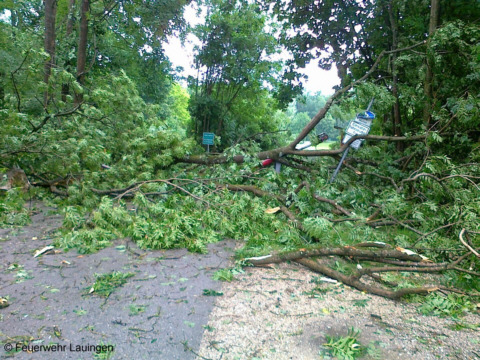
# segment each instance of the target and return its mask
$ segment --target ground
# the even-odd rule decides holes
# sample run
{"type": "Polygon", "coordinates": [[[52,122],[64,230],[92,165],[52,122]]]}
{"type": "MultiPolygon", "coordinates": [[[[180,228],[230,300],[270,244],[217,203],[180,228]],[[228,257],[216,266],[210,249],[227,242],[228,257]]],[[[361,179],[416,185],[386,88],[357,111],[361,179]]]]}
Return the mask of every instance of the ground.
{"type": "MultiPolygon", "coordinates": [[[[35,252],[51,244],[53,233],[61,224],[62,218],[52,209],[36,202],[31,225],[20,228],[0,229],[0,297],[7,298],[10,306],[0,309],[0,338],[4,349],[19,343],[31,346],[55,344],[66,345],[55,352],[0,351],[0,358],[32,359],[308,359],[328,358],[324,346],[328,336],[345,336],[351,327],[360,331],[360,343],[368,348],[366,359],[480,359],[480,332],[476,330],[452,330],[455,320],[419,315],[415,304],[396,302],[358,292],[342,285],[326,282],[314,283],[316,275],[295,264],[284,264],[267,268],[248,268],[231,283],[221,283],[212,279],[214,271],[231,265],[234,247],[242,244],[229,241],[211,244],[207,255],[191,254],[184,250],[146,251],[139,249],[129,239],[120,239],[114,245],[95,254],[81,255],[74,251],[59,251],[34,257],[35,252]],[[124,284],[114,288],[108,297],[91,290],[99,274],[108,274],[115,271],[131,275],[124,284]],[[113,345],[114,352],[96,353],[96,345],[113,345]],[[205,290],[209,293],[221,292],[224,296],[205,296],[205,290]]],[[[471,314],[461,319],[464,324],[479,325],[479,314],[471,314]]]]}

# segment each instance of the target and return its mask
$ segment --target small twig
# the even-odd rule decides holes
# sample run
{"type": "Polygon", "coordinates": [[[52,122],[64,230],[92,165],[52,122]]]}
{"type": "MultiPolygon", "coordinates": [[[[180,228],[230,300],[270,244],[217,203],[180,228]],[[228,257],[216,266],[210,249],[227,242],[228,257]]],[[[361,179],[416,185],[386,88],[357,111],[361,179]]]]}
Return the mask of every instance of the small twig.
{"type": "Polygon", "coordinates": [[[315,194],[312,194],[313,197],[318,201],[327,203],[333,206],[338,210],[344,214],[351,217],[352,213],[339,205],[334,201],[332,200],[321,197],[315,194]]]}
{"type": "Polygon", "coordinates": [[[418,234],[419,235],[424,236],[425,234],[418,230],[408,225],[401,221],[390,215],[387,215],[389,218],[406,228],[418,234]]]}
{"type": "Polygon", "coordinates": [[[412,245],[413,246],[414,246],[418,243],[423,239],[436,232],[442,229],[450,227],[458,224],[460,222],[456,222],[454,223],[450,223],[446,225],[441,226],[419,237],[412,245]]]}

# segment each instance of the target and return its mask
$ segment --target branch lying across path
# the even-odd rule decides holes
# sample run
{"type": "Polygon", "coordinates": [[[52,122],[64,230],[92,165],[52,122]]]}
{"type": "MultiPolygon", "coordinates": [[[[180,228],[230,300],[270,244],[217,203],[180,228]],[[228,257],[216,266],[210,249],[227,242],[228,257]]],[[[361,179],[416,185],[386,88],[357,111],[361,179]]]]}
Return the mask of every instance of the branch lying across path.
{"type": "MultiPolygon", "coordinates": [[[[293,149],[288,146],[261,152],[257,154],[258,160],[274,159],[287,166],[311,172],[311,168],[290,163],[281,157],[289,155],[308,157],[336,156],[342,154],[356,139],[363,139],[377,141],[388,141],[395,142],[399,141],[403,142],[416,141],[422,141],[426,138],[425,134],[420,135],[405,137],[366,135],[358,135],[353,137],[338,149],[330,150],[297,150],[293,149]]],[[[232,158],[221,155],[197,155],[183,158],[178,158],[174,161],[178,163],[189,163],[205,165],[223,164],[232,161],[238,164],[243,163],[246,159],[241,155],[237,155],[232,158]]]]}
{"type": "Polygon", "coordinates": [[[445,288],[438,286],[415,287],[392,290],[378,285],[392,285],[387,281],[383,280],[380,274],[386,272],[440,273],[446,270],[464,271],[457,266],[474,252],[470,251],[450,263],[436,264],[418,254],[399,248],[391,249],[387,243],[359,243],[353,247],[349,246],[328,249],[326,248],[303,249],[301,250],[244,259],[255,266],[259,266],[288,261],[294,261],[305,266],[314,271],[327,276],[359,290],[391,299],[397,299],[410,294],[425,294],[445,288]],[[352,261],[364,261],[390,264],[388,266],[368,267],[357,265],[357,269],[350,275],[344,274],[313,258],[336,256],[348,259],[352,261]],[[374,281],[367,283],[360,280],[366,275],[374,281]],[[373,248],[376,250],[357,249],[359,248],[373,248]]]}
{"type": "Polygon", "coordinates": [[[306,250],[301,250],[258,257],[244,259],[255,265],[263,265],[301,259],[301,258],[312,257],[340,256],[349,257],[359,257],[371,259],[373,262],[376,259],[392,259],[415,262],[422,262],[423,260],[421,256],[417,255],[412,255],[393,249],[385,249],[373,252],[373,251],[361,249],[356,249],[355,247],[345,246],[347,247],[329,248],[318,248],[306,250]]]}
{"type": "Polygon", "coordinates": [[[296,195],[297,194],[305,187],[311,194],[313,198],[320,202],[324,202],[329,204],[333,206],[340,212],[347,216],[351,216],[353,214],[352,213],[341,206],[334,201],[330,199],[324,198],[318,195],[311,191],[311,189],[310,184],[306,181],[302,181],[297,187],[294,191],[296,195]]]}
{"type": "MultiPolygon", "coordinates": [[[[230,161],[227,156],[219,155],[201,156],[203,155],[195,155],[184,158],[176,159],[176,162],[184,163],[188,163],[204,165],[210,165],[221,164],[226,163],[230,161]]],[[[239,155],[232,158],[233,162],[240,164],[244,162],[244,156],[239,155]]]]}

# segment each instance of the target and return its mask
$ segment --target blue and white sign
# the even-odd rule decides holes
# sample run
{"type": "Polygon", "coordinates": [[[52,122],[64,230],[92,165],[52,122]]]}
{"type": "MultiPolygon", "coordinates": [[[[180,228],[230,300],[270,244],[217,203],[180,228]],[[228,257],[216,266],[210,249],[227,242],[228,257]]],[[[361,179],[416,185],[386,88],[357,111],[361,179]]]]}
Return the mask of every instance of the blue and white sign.
{"type": "MultiPolygon", "coordinates": [[[[367,110],[366,112],[358,114],[355,119],[350,122],[346,130],[345,135],[343,139],[343,144],[349,141],[353,136],[360,135],[368,135],[372,124],[373,119],[375,118],[375,114],[367,110]]],[[[360,147],[364,140],[365,139],[357,139],[349,146],[356,150],[360,147]]]]}
{"type": "Polygon", "coordinates": [[[202,144],[205,145],[214,145],[214,133],[204,132],[203,135],[202,144]]]}
{"type": "MultiPolygon", "coordinates": [[[[368,135],[372,124],[373,119],[375,119],[375,114],[369,111],[373,103],[374,99],[372,99],[366,111],[362,113],[357,114],[356,118],[350,122],[348,126],[344,137],[342,143],[343,144],[347,143],[351,138],[357,135],[368,135]]],[[[333,183],[345,159],[350,148],[358,149],[361,145],[365,139],[358,139],[353,142],[350,145],[344,152],[337,167],[334,172],[330,181],[330,183],[333,183]]]]}

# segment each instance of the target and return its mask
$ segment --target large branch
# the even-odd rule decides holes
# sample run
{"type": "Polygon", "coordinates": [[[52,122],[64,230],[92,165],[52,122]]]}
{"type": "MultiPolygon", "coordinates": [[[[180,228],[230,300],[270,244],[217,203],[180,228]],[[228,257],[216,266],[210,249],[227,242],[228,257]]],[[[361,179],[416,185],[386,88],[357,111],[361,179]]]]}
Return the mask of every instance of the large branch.
{"type": "Polygon", "coordinates": [[[418,255],[410,255],[404,252],[397,250],[383,249],[385,250],[374,251],[359,249],[353,247],[345,246],[346,247],[332,248],[317,248],[306,250],[293,251],[289,252],[245,259],[253,265],[264,265],[274,263],[278,263],[286,261],[290,261],[308,257],[342,256],[345,257],[357,257],[368,258],[373,260],[378,259],[388,259],[388,258],[406,261],[421,262],[423,258],[418,255]]]}
{"type": "MultiPolygon", "coordinates": [[[[435,263],[414,253],[401,249],[389,249],[389,245],[375,242],[358,244],[354,247],[348,246],[330,249],[322,248],[307,249],[244,259],[253,265],[264,265],[289,261],[295,261],[315,271],[359,290],[391,299],[398,299],[409,294],[426,294],[443,288],[439,286],[425,286],[392,290],[379,285],[395,286],[382,278],[380,274],[387,272],[438,273],[447,270],[464,271],[458,265],[473,253],[471,251],[467,253],[450,263],[435,263]],[[347,275],[313,258],[338,256],[357,263],[357,267],[351,275],[347,275]],[[358,264],[361,261],[386,263],[391,265],[380,267],[363,267],[358,264]],[[365,282],[361,280],[365,276],[370,277],[374,282],[365,282]],[[376,248],[374,250],[357,249],[358,247],[376,248]]],[[[453,288],[449,291],[458,291],[453,288]]]]}
{"type": "Polygon", "coordinates": [[[83,103],[79,103],[71,109],[61,113],[54,114],[50,114],[44,117],[44,118],[41,123],[35,126],[34,125],[31,131],[31,133],[33,133],[37,132],[43,128],[47,123],[50,119],[52,119],[67,116],[72,114],[78,111],[82,104],[83,103]]]}
{"type": "Polygon", "coordinates": [[[420,141],[425,139],[427,135],[419,135],[404,137],[390,136],[368,135],[359,135],[355,136],[350,139],[338,149],[330,150],[296,150],[288,146],[272,150],[261,152],[257,155],[260,159],[274,158],[287,155],[308,156],[306,157],[334,156],[338,155],[344,152],[355,140],[359,139],[363,139],[377,141],[385,141],[394,142],[401,141],[405,142],[414,141],[420,141]]]}
{"type": "MultiPolygon", "coordinates": [[[[257,156],[260,160],[271,159],[279,160],[283,164],[303,170],[309,171],[312,170],[306,167],[292,164],[287,162],[280,158],[287,155],[293,155],[307,157],[336,156],[342,153],[357,139],[363,139],[377,141],[403,142],[416,141],[421,141],[425,139],[427,135],[423,134],[424,135],[418,135],[405,137],[370,135],[358,135],[353,137],[338,149],[330,150],[297,150],[293,149],[288,146],[283,147],[258,153],[257,156]]],[[[178,163],[189,163],[205,165],[223,164],[232,161],[239,164],[244,162],[245,158],[241,155],[234,156],[231,160],[226,156],[221,155],[201,156],[196,155],[183,158],[179,158],[175,160],[178,163]]]]}

